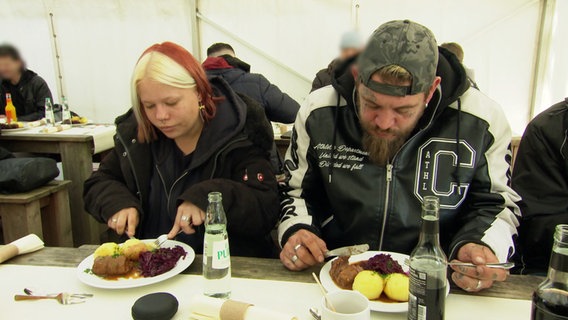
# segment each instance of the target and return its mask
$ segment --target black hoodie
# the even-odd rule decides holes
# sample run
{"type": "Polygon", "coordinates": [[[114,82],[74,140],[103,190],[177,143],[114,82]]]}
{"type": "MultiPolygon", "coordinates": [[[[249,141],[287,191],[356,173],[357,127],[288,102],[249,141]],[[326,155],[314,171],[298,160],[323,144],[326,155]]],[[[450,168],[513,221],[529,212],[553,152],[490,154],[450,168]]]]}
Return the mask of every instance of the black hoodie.
{"type": "MultiPolygon", "coordinates": [[[[229,236],[232,254],[247,256],[268,256],[273,252],[269,234],[276,223],[278,215],[278,198],[276,181],[267,158],[272,144],[272,131],[261,107],[249,98],[235,94],[221,77],[210,78],[215,91],[225,99],[217,105],[217,115],[204,127],[196,148],[189,159],[184,159],[173,142],[162,135],[153,143],[139,143],[136,138],[137,123],[132,110],[117,119],[117,133],[115,137],[115,148],[101,163],[100,168],[85,183],[85,209],[101,223],[106,223],[110,217],[121,209],[135,207],[140,214],[140,223],[137,229],[137,236],[152,238],[169,231],[173,225],[178,205],[183,201],[188,201],[205,211],[207,206],[207,196],[209,192],[217,191],[222,193],[224,209],[227,215],[229,236]]],[[[190,244],[196,252],[202,252],[203,227],[199,227],[196,234],[188,236],[180,234],[177,239],[190,244]]]]}
{"type": "Polygon", "coordinates": [[[250,66],[237,58],[227,55],[222,56],[233,68],[214,69],[210,69],[204,64],[206,71],[209,76],[220,76],[231,86],[234,91],[248,96],[256,101],[263,106],[267,117],[271,121],[285,123],[293,123],[299,108],[299,104],[287,94],[283,92],[275,85],[269,82],[262,74],[250,73],[250,66]]]}
{"type": "Polygon", "coordinates": [[[513,172],[512,187],[524,198],[521,207],[523,217],[519,231],[519,243],[521,250],[525,270],[520,271],[529,273],[536,272],[546,273],[553,243],[553,237],[556,224],[568,224],[568,97],[565,100],[554,105],[536,116],[528,125],[521,140],[513,172]]]}
{"type": "Polygon", "coordinates": [[[23,121],[33,121],[43,118],[45,113],[44,109],[45,103],[45,98],[49,98],[53,100],[52,95],[47,84],[44,79],[39,76],[34,72],[30,70],[25,70],[22,75],[18,84],[14,85],[7,80],[2,80],[0,89],[0,114],[4,114],[5,112],[4,108],[6,104],[5,96],[6,92],[11,94],[13,103],[16,109],[18,120],[23,121]]]}
{"type": "Polygon", "coordinates": [[[380,167],[372,163],[362,145],[363,130],[360,125],[355,100],[354,80],[351,75],[349,62],[336,70],[333,86],[312,92],[297,116],[290,151],[285,164],[290,173],[289,186],[282,201],[283,213],[279,227],[279,238],[282,246],[296,230],[307,229],[321,236],[330,248],[367,242],[372,249],[409,253],[418,241],[422,198],[434,194],[441,199],[440,219],[441,241],[448,254],[452,254],[462,245],[468,242],[483,243],[493,249],[501,260],[506,260],[513,250],[513,236],[516,232],[518,208],[515,203],[519,197],[508,187],[510,130],[506,119],[499,106],[477,90],[470,88],[463,67],[452,54],[441,48],[437,74],[443,79],[414,132],[389,165],[380,167]]]}

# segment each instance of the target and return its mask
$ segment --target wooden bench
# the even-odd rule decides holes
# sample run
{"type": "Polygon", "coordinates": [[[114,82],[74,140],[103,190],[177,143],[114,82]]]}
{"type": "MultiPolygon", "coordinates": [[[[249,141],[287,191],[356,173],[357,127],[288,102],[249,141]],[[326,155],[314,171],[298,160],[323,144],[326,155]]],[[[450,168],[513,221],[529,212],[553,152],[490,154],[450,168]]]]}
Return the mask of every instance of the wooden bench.
{"type": "Polygon", "coordinates": [[[73,243],[70,208],[68,190],[72,181],[54,181],[27,193],[10,194],[6,195],[0,193],[0,214],[5,244],[31,233],[38,235],[49,246],[72,247],[73,243]]]}

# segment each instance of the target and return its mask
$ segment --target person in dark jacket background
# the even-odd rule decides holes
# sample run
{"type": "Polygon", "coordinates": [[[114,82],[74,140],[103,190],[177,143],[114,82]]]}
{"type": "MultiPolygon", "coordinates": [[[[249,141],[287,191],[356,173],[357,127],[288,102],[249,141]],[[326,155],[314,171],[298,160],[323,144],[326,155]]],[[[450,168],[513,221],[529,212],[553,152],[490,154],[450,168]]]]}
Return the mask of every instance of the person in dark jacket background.
{"type": "Polygon", "coordinates": [[[471,88],[462,65],[448,50],[438,47],[433,33],[421,24],[406,20],[386,22],[376,30],[355,63],[346,63],[336,70],[333,85],[311,92],[298,114],[285,164],[290,176],[282,196],[282,215],[278,231],[282,262],[289,270],[301,270],[323,261],[325,251],[343,246],[367,243],[371,249],[410,254],[419,240],[422,202],[425,196],[437,196],[440,201],[440,242],[449,259],[476,264],[474,268],[453,268],[451,278],[456,285],[467,291],[479,291],[507,278],[508,271],[489,269],[484,263],[507,261],[514,252],[513,239],[517,232],[519,210],[515,202],[521,199],[508,185],[511,133],[506,117],[499,106],[480,91],[471,88]]]}
{"type": "Polygon", "coordinates": [[[312,87],[310,93],[322,87],[332,84],[332,79],[334,71],[342,62],[347,60],[352,57],[356,56],[363,48],[363,41],[361,35],[355,31],[351,31],[343,34],[341,38],[339,47],[340,51],[339,56],[335,59],[331,61],[327,68],[318,71],[312,83],[312,87]]]}
{"type": "Polygon", "coordinates": [[[222,76],[236,92],[246,95],[255,100],[263,106],[267,117],[270,121],[288,124],[293,122],[300,107],[299,103],[283,92],[275,85],[271,84],[262,74],[250,73],[250,65],[237,58],[233,49],[229,44],[223,43],[215,43],[207,49],[208,58],[203,62],[203,66],[208,75],[222,76]]]}
{"type": "Polygon", "coordinates": [[[512,186],[521,196],[523,200],[520,206],[522,213],[522,220],[520,225],[518,242],[520,254],[522,259],[521,273],[547,272],[553,241],[553,237],[556,224],[568,224],[568,97],[565,100],[554,105],[537,116],[529,123],[521,140],[513,171],[512,186]]]}
{"type": "Polygon", "coordinates": [[[100,168],[85,183],[84,197],[86,209],[93,217],[124,237],[153,238],[165,233],[191,245],[198,252],[202,252],[204,229],[203,225],[209,192],[221,192],[228,222],[229,241],[234,255],[267,257],[271,255],[273,246],[269,236],[278,218],[279,206],[276,181],[268,160],[268,154],[272,141],[272,130],[260,106],[245,96],[239,97],[223,79],[214,77],[207,80],[205,72],[191,54],[176,44],[165,42],[152,46],[143,53],[134,70],[131,87],[133,108],[116,120],[117,130],[114,149],[101,163],[100,168]]]}
{"type": "Polygon", "coordinates": [[[45,98],[53,99],[51,92],[45,80],[31,70],[26,69],[26,65],[18,50],[14,46],[7,44],[1,44],[0,49],[0,114],[4,114],[6,102],[5,97],[6,93],[10,93],[15,107],[18,120],[23,121],[32,121],[40,119],[44,117],[44,112],[45,98]]]}

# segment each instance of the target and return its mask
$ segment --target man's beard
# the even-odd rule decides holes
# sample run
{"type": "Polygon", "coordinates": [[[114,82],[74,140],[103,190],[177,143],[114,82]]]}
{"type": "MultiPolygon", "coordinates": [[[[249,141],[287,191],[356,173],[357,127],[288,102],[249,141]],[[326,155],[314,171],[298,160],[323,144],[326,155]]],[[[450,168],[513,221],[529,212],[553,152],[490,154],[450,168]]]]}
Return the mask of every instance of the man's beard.
{"type": "Polygon", "coordinates": [[[381,132],[392,134],[396,137],[389,139],[381,138],[367,133],[370,131],[377,131],[376,127],[370,129],[368,125],[361,123],[364,130],[363,140],[362,141],[364,150],[368,152],[370,160],[374,163],[380,166],[385,166],[389,163],[404,144],[409,136],[411,132],[396,132],[389,129],[381,132]]]}

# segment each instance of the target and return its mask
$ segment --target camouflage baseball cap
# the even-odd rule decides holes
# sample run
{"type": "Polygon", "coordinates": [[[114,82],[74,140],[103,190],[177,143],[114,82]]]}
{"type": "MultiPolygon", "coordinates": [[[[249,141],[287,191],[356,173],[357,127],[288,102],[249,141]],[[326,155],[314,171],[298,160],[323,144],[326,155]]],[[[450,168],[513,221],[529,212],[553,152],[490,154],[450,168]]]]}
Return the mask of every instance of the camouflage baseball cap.
{"type": "Polygon", "coordinates": [[[428,90],[435,78],[438,59],[438,49],[436,40],[432,32],[424,26],[408,20],[396,20],[384,24],[374,31],[366,47],[358,58],[359,80],[366,86],[376,92],[394,96],[414,95],[428,90]],[[371,79],[372,75],[378,70],[389,65],[397,65],[407,70],[412,76],[412,82],[410,86],[402,86],[380,83],[371,79]]]}

